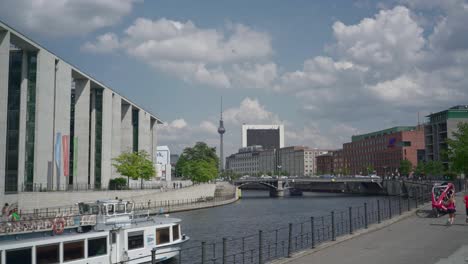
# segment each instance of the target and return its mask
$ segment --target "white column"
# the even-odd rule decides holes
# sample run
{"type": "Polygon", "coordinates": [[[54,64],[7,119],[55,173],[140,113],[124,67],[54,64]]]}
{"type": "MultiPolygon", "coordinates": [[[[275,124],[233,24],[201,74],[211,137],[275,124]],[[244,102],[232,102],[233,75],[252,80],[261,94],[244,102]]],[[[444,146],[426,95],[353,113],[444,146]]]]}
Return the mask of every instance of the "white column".
{"type": "Polygon", "coordinates": [[[139,112],[139,120],[138,125],[139,123],[138,132],[138,149],[139,151],[143,150],[147,152],[147,153],[151,155],[151,144],[150,123],[150,115],[146,112],[140,109],[139,112]]]}
{"type": "Polygon", "coordinates": [[[95,116],[96,112],[95,107],[95,102],[96,98],[95,91],[94,92],[92,87],[90,90],[90,99],[91,111],[89,116],[90,122],[90,127],[89,131],[90,135],[89,148],[90,149],[89,154],[89,184],[90,184],[92,188],[94,188],[95,180],[95,141],[96,121],[95,116]]]}
{"type": "MultiPolygon", "coordinates": [[[[122,114],[121,106],[122,102],[121,98],[119,95],[114,93],[112,96],[112,142],[111,146],[112,150],[111,149],[112,158],[115,158],[119,156],[121,152],[121,124],[122,122],[121,118],[122,114]]],[[[112,176],[113,178],[118,177],[121,175],[116,172],[116,169],[112,166],[111,171],[112,169],[112,176]]]]}
{"type": "MultiPolygon", "coordinates": [[[[54,134],[60,133],[62,136],[70,135],[70,118],[71,96],[71,84],[72,80],[71,71],[71,67],[66,63],[60,60],[57,65],[56,80],[55,105],[55,126],[54,124],[55,130],[54,134]]],[[[54,179],[54,183],[58,185],[59,183],[63,189],[67,183],[68,185],[68,177],[64,177],[64,166],[63,162],[65,153],[63,153],[63,146],[61,141],[62,150],[61,151],[61,168],[60,172],[56,170],[56,173],[54,179]]],[[[56,137],[54,137],[54,147],[55,143],[56,137]]],[[[69,152],[65,154],[69,156],[69,152]]]]}
{"type": "Polygon", "coordinates": [[[28,68],[27,57],[27,53],[23,51],[22,70],[22,78],[20,90],[21,91],[20,96],[20,112],[19,129],[18,164],[18,185],[20,189],[21,189],[25,180],[25,150],[26,128],[26,122],[27,100],[27,95],[28,81],[27,74],[28,68]]]}
{"type": "Polygon", "coordinates": [[[112,163],[112,151],[113,113],[113,92],[108,89],[104,89],[103,93],[102,126],[102,150],[101,173],[101,186],[107,186],[111,177],[112,163]]]}
{"type": "Polygon", "coordinates": [[[36,92],[36,111],[35,144],[34,167],[34,173],[35,183],[51,188],[54,186],[52,176],[56,166],[53,155],[53,144],[55,136],[53,126],[54,128],[54,91],[55,69],[55,57],[45,50],[39,50],[37,58],[37,69],[36,92]]]}
{"type": "Polygon", "coordinates": [[[7,117],[8,84],[9,66],[10,33],[7,31],[0,31],[0,194],[4,193],[5,176],[6,146],[7,117]]]}
{"type": "Polygon", "coordinates": [[[78,145],[73,147],[78,149],[76,150],[77,156],[75,159],[77,163],[77,173],[74,177],[74,182],[81,185],[88,184],[89,141],[89,122],[90,100],[90,81],[87,79],[76,79],[75,82],[76,95],[75,96],[75,136],[78,140],[78,145]]]}

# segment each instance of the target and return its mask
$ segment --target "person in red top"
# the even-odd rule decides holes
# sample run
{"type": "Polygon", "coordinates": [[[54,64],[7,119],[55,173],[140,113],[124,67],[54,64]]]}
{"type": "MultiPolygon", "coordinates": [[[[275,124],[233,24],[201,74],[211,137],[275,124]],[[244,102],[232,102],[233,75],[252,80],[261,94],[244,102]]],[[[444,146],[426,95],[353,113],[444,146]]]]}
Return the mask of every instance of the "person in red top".
{"type": "Polygon", "coordinates": [[[466,223],[468,223],[468,192],[467,192],[464,197],[464,198],[463,202],[465,203],[466,213],[466,223]]]}
{"type": "Polygon", "coordinates": [[[446,203],[447,212],[449,215],[449,217],[447,223],[448,225],[452,225],[454,222],[456,209],[455,208],[455,196],[453,192],[449,192],[448,195],[448,200],[446,203]]]}

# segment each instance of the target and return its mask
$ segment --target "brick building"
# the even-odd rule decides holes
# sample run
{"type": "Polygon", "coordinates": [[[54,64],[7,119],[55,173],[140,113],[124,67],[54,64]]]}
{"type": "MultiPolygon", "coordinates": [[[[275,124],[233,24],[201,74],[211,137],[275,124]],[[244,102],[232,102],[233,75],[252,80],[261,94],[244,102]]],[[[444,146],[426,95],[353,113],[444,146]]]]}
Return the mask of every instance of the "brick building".
{"type": "Polygon", "coordinates": [[[332,174],[334,173],[333,166],[333,154],[334,153],[330,152],[329,153],[317,156],[316,159],[317,169],[317,173],[318,175],[325,174],[332,174]]]}
{"type": "Polygon", "coordinates": [[[424,130],[422,126],[410,126],[406,127],[400,126],[365,134],[353,136],[351,142],[343,144],[344,168],[351,174],[367,174],[369,169],[374,170],[379,175],[386,175],[397,174],[402,160],[408,160],[412,163],[413,167],[417,166],[418,161],[424,156],[425,147],[424,138],[424,130]]]}

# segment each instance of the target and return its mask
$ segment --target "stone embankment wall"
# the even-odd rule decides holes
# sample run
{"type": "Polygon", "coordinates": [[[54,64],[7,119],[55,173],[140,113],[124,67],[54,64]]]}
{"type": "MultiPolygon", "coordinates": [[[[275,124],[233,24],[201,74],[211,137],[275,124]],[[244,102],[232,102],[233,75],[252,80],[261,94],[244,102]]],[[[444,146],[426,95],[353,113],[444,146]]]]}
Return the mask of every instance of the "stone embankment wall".
{"type": "Polygon", "coordinates": [[[10,198],[12,200],[3,202],[17,203],[19,208],[23,210],[28,210],[44,208],[65,207],[73,206],[75,204],[79,202],[83,202],[117,198],[134,201],[135,203],[163,201],[170,201],[188,199],[194,199],[204,197],[213,197],[215,194],[216,184],[201,184],[179,189],[157,190],[142,190],[120,191],[94,191],[72,192],[41,192],[21,193],[10,198]]]}

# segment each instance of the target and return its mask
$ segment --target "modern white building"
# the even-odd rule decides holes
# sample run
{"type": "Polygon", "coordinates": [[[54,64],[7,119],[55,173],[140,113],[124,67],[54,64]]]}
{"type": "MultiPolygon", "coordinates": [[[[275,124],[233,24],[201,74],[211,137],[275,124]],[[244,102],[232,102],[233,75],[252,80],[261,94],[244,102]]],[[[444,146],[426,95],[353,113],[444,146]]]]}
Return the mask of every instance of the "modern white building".
{"type": "Polygon", "coordinates": [[[155,116],[89,75],[81,71],[15,30],[0,22],[0,196],[26,191],[43,190],[53,190],[71,188],[98,188],[107,186],[111,178],[119,176],[112,165],[112,159],[124,151],[147,150],[156,164],[156,151],[157,141],[156,126],[162,122],[155,116]]]}
{"type": "Polygon", "coordinates": [[[244,124],[242,127],[242,134],[241,132],[242,140],[242,147],[255,146],[259,145],[266,149],[279,149],[284,147],[284,125],[251,125],[244,124]]]}
{"type": "Polygon", "coordinates": [[[172,177],[171,168],[171,158],[170,149],[166,146],[157,146],[156,155],[156,163],[157,177],[163,180],[167,181],[171,181],[171,175],[172,177]]]}

